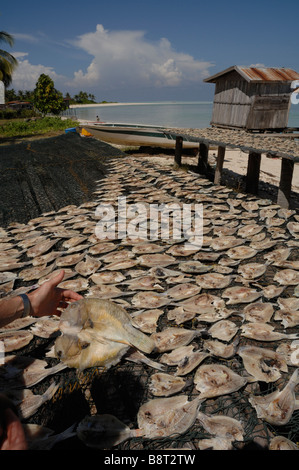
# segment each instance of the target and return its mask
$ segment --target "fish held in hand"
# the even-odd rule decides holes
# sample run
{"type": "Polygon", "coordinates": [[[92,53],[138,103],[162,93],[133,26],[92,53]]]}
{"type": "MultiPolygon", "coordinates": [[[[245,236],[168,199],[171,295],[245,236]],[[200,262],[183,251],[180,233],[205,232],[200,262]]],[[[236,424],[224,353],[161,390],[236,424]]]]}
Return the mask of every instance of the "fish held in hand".
{"type": "Polygon", "coordinates": [[[132,346],[146,353],[150,353],[154,348],[154,341],[143,333],[135,328],[132,324],[131,318],[123,308],[108,300],[101,300],[97,298],[85,298],[71,304],[64,311],[61,316],[60,324],[60,328],[62,335],[56,340],[55,347],[55,351],[57,356],[70,367],[75,367],[82,370],[88,367],[97,366],[104,366],[109,367],[117,363],[126,351],[132,346]]]}

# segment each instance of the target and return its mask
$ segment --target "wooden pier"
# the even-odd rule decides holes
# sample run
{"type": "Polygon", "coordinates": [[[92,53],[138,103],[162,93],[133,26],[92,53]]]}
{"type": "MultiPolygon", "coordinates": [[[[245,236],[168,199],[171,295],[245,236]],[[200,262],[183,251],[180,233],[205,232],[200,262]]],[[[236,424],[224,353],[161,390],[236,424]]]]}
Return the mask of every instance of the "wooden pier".
{"type": "Polygon", "coordinates": [[[277,158],[281,158],[281,171],[278,191],[277,202],[282,208],[289,208],[293,174],[294,164],[299,163],[299,147],[298,134],[274,134],[260,133],[262,134],[249,133],[243,130],[235,130],[215,128],[208,128],[204,129],[172,129],[171,132],[174,138],[176,138],[175,163],[180,167],[182,163],[182,155],[184,139],[191,138],[198,142],[199,148],[197,165],[199,173],[206,174],[208,167],[208,153],[211,146],[218,147],[214,180],[214,184],[220,184],[222,172],[225,160],[225,153],[227,148],[239,149],[243,152],[248,154],[248,161],[246,179],[246,192],[257,195],[259,186],[260,167],[262,155],[265,154],[269,157],[277,158]]]}

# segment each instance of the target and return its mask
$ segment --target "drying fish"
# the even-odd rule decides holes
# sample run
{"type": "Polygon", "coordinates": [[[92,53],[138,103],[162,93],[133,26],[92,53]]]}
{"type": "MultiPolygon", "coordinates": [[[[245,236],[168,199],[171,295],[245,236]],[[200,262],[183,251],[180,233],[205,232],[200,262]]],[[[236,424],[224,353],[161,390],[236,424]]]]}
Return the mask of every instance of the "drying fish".
{"type": "Polygon", "coordinates": [[[227,344],[217,340],[208,340],[204,341],[203,348],[208,351],[212,355],[223,358],[228,359],[234,356],[236,352],[237,346],[239,342],[239,338],[238,338],[233,341],[233,343],[227,344]]]}
{"type": "Polygon", "coordinates": [[[241,205],[245,210],[250,212],[255,211],[259,209],[259,205],[257,201],[243,201],[242,200],[241,205]]]}
{"type": "Polygon", "coordinates": [[[165,247],[157,244],[155,243],[143,243],[133,246],[132,251],[132,252],[136,254],[141,254],[156,253],[161,252],[165,250],[165,247]]]}
{"type": "Polygon", "coordinates": [[[215,438],[200,439],[197,444],[198,449],[203,450],[232,450],[233,446],[232,445],[232,439],[230,438],[220,437],[213,437],[215,438]]]}
{"type": "Polygon", "coordinates": [[[164,294],[176,300],[181,300],[193,296],[197,294],[201,291],[201,288],[191,283],[186,283],[182,284],[179,284],[169,289],[164,294]]]}
{"type": "Polygon", "coordinates": [[[64,364],[60,363],[49,368],[46,361],[27,356],[15,355],[5,355],[5,363],[1,367],[0,382],[2,390],[18,388],[31,387],[42,381],[45,378],[58,372],[68,367],[64,364]]]}
{"type": "Polygon", "coordinates": [[[226,252],[227,256],[228,256],[233,259],[238,260],[250,258],[254,256],[258,253],[257,250],[254,249],[248,246],[236,246],[238,247],[231,248],[226,252]]]}
{"type": "Polygon", "coordinates": [[[148,438],[165,437],[174,434],[181,434],[187,431],[194,423],[196,419],[198,409],[200,405],[200,399],[196,397],[193,401],[188,401],[188,396],[184,395],[177,395],[179,396],[164,398],[157,398],[149,401],[141,406],[137,415],[138,426],[142,431],[144,436],[148,438]]]}
{"type": "Polygon", "coordinates": [[[295,297],[290,297],[286,298],[279,298],[278,297],[277,302],[281,309],[289,311],[295,310],[299,310],[299,298],[295,297]]]}
{"type": "Polygon", "coordinates": [[[273,262],[273,265],[277,267],[284,268],[288,269],[299,270],[299,260],[292,260],[294,261],[286,260],[281,260],[279,261],[273,262]]]}
{"type": "Polygon", "coordinates": [[[188,256],[194,254],[198,251],[199,251],[200,247],[196,247],[196,245],[194,245],[194,249],[190,248],[192,247],[186,248],[185,244],[181,244],[179,245],[175,245],[168,249],[166,252],[168,255],[168,253],[174,256],[180,256],[178,257],[188,256]]]}
{"type": "Polygon", "coordinates": [[[182,307],[178,307],[168,311],[167,316],[168,320],[174,320],[178,325],[184,322],[191,320],[195,317],[196,313],[194,311],[190,311],[186,310],[182,307]]]}
{"type": "Polygon", "coordinates": [[[256,279],[256,278],[261,276],[265,273],[266,269],[266,265],[259,263],[247,263],[249,264],[245,264],[238,267],[238,273],[246,279],[256,279]]]}
{"type": "Polygon", "coordinates": [[[106,272],[95,273],[91,275],[91,279],[94,283],[98,285],[103,284],[115,284],[120,282],[126,279],[126,278],[122,273],[114,272],[108,272],[110,271],[106,272]]]}
{"type": "Polygon", "coordinates": [[[68,266],[76,265],[78,263],[84,258],[85,254],[86,253],[75,253],[73,254],[62,256],[55,261],[57,267],[61,267],[68,266]]]}
{"type": "Polygon", "coordinates": [[[183,272],[192,274],[201,273],[205,273],[209,271],[211,271],[212,267],[204,264],[199,261],[186,261],[179,264],[179,269],[183,272]]]}
{"type": "Polygon", "coordinates": [[[242,377],[224,365],[218,364],[201,365],[197,370],[194,377],[194,383],[196,384],[196,388],[200,393],[200,399],[210,398],[231,393],[238,390],[247,383],[247,378],[242,377]]]}
{"type": "Polygon", "coordinates": [[[263,291],[263,296],[269,299],[276,297],[277,297],[285,290],[285,286],[281,287],[280,287],[273,285],[269,285],[265,287],[262,287],[263,291]]]}
{"type": "Polygon", "coordinates": [[[130,259],[134,258],[134,253],[131,252],[133,251],[127,250],[123,250],[119,251],[115,251],[111,253],[105,255],[100,258],[101,260],[102,261],[106,263],[113,263],[130,260],[130,259]]]}
{"type": "Polygon", "coordinates": [[[103,284],[101,285],[96,285],[89,288],[87,296],[92,297],[98,297],[102,299],[110,299],[120,297],[126,295],[123,291],[116,286],[112,285],[103,284]]]}
{"type": "Polygon", "coordinates": [[[159,318],[163,313],[163,310],[159,309],[152,309],[136,314],[132,315],[132,322],[135,327],[146,333],[152,333],[156,332],[157,326],[157,322],[159,318]]]}
{"type": "Polygon", "coordinates": [[[137,350],[130,349],[126,355],[125,360],[139,364],[143,363],[144,364],[155,369],[163,371],[165,370],[165,366],[157,362],[152,360],[146,356],[140,351],[136,349],[137,350]]]}
{"type": "Polygon", "coordinates": [[[299,272],[295,270],[291,269],[283,269],[276,273],[273,279],[275,281],[282,285],[298,285],[299,283],[299,272]]]}
{"type": "Polygon", "coordinates": [[[288,310],[278,310],[275,312],[274,319],[276,321],[280,321],[282,324],[284,328],[294,327],[299,325],[299,311],[297,310],[292,310],[294,311],[288,310]]]}
{"type": "Polygon", "coordinates": [[[280,371],[284,372],[288,372],[287,363],[282,355],[274,351],[269,349],[246,345],[239,348],[238,353],[242,358],[244,366],[248,373],[252,375],[256,381],[263,381],[267,383],[274,382],[279,379],[281,375],[280,371]]]}
{"type": "Polygon", "coordinates": [[[177,366],[177,365],[185,363],[187,358],[191,355],[194,349],[194,345],[189,345],[185,346],[181,346],[175,349],[168,353],[164,353],[161,357],[159,361],[170,366],[177,366]]]}
{"type": "Polygon", "coordinates": [[[297,239],[298,237],[299,239],[299,223],[297,222],[290,222],[288,223],[287,224],[287,228],[292,236],[297,239]]]}
{"type": "Polygon", "coordinates": [[[271,248],[277,245],[277,241],[273,240],[269,238],[266,238],[260,241],[254,240],[250,243],[250,247],[258,251],[266,250],[271,248]]]}
{"type": "Polygon", "coordinates": [[[192,371],[208,357],[210,356],[210,354],[204,351],[198,350],[193,351],[184,357],[177,365],[177,369],[175,373],[176,376],[184,376],[188,374],[192,371]]]}
{"type": "Polygon", "coordinates": [[[164,289],[161,285],[157,283],[157,280],[155,276],[147,275],[148,276],[143,276],[130,280],[124,281],[123,284],[127,284],[128,285],[130,290],[155,290],[164,291],[164,289]]]}
{"type": "Polygon", "coordinates": [[[288,423],[293,414],[294,410],[298,409],[298,405],[296,401],[295,390],[296,387],[299,382],[299,369],[296,369],[293,373],[288,382],[282,390],[277,390],[267,395],[261,396],[250,396],[249,400],[251,404],[256,410],[258,418],[261,418],[271,424],[279,426],[282,426],[288,423]]]}
{"type": "Polygon", "coordinates": [[[158,308],[162,306],[167,305],[171,302],[171,299],[167,298],[156,292],[152,291],[148,292],[147,291],[143,291],[136,294],[132,297],[131,302],[134,307],[146,308],[150,309],[154,308],[158,308]]]}
{"type": "Polygon", "coordinates": [[[58,287],[64,289],[70,289],[76,292],[79,292],[87,290],[89,286],[89,281],[86,279],[82,277],[77,277],[79,278],[67,280],[60,283],[58,287]]]}
{"type": "Polygon", "coordinates": [[[142,435],[139,429],[131,429],[113,415],[107,414],[87,416],[78,424],[77,433],[78,438],[88,447],[96,449],[106,449],[117,445],[133,437],[137,437],[142,435]]]}
{"type": "Polygon", "coordinates": [[[270,263],[287,260],[290,255],[291,251],[291,248],[279,248],[277,249],[272,251],[272,252],[265,254],[264,255],[264,259],[265,259],[270,263]]]}
{"type": "Polygon", "coordinates": [[[222,250],[231,249],[232,247],[236,247],[243,244],[244,240],[243,239],[232,236],[226,236],[228,237],[223,237],[215,239],[215,238],[211,240],[210,246],[211,250],[222,251],[222,250]]]}
{"type": "Polygon", "coordinates": [[[237,235],[242,237],[243,238],[250,238],[255,235],[259,233],[263,230],[264,226],[256,224],[252,223],[254,224],[248,224],[242,227],[238,230],[237,235]]]}
{"type": "Polygon", "coordinates": [[[212,325],[209,329],[208,332],[212,337],[220,340],[229,342],[236,334],[239,328],[238,327],[234,322],[227,320],[220,320],[212,325]]]}
{"type": "Polygon", "coordinates": [[[203,252],[198,252],[193,258],[194,260],[203,261],[207,261],[214,262],[218,260],[220,256],[220,253],[216,253],[201,251],[203,252]]]}
{"type": "Polygon", "coordinates": [[[50,251],[50,252],[40,256],[32,259],[32,265],[35,266],[43,265],[53,261],[62,255],[62,252],[60,251],[50,251]]]}
{"type": "Polygon", "coordinates": [[[220,320],[227,318],[234,313],[236,313],[235,311],[227,309],[228,308],[214,308],[216,309],[207,312],[201,313],[196,317],[197,321],[200,322],[214,323],[220,320]]]}
{"type": "Polygon", "coordinates": [[[256,302],[246,306],[243,310],[244,317],[246,321],[251,322],[260,322],[265,323],[269,322],[273,314],[274,310],[272,303],[256,302]]]}
{"type": "Polygon", "coordinates": [[[189,311],[202,314],[207,313],[213,312],[217,309],[225,308],[225,302],[219,297],[214,295],[203,293],[205,294],[199,294],[189,299],[180,302],[180,306],[189,311]]]}
{"type": "Polygon", "coordinates": [[[0,298],[6,296],[11,293],[13,292],[14,284],[15,284],[15,280],[14,279],[6,283],[0,284],[0,298]]]}
{"type": "Polygon", "coordinates": [[[87,237],[85,237],[78,235],[80,236],[76,236],[64,241],[62,244],[63,248],[64,248],[68,249],[76,246],[80,244],[81,244],[86,241],[87,237]]]}
{"type": "Polygon", "coordinates": [[[241,336],[248,338],[254,339],[258,341],[276,341],[284,339],[295,339],[298,337],[297,334],[287,334],[275,331],[273,326],[269,324],[260,322],[250,322],[240,327],[242,331],[241,336]]]}
{"type": "Polygon", "coordinates": [[[50,250],[58,241],[60,239],[56,238],[58,239],[47,239],[40,242],[33,246],[27,250],[27,256],[30,257],[35,258],[50,250]]]}
{"type": "Polygon", "coordinates": [[[27,317],[15,319],[15,320],[9,323],[0,329],[0,333],[10,331],[15,331],[20,330],[24,328],[26,328],[36,322],[38,319],[37,317],[27,316],[27,317]]]}
{"type": "MultiPolygon", "coordinates": [[[[89,253],[92,255],[96,255],[110,252],[117,249],[117,245],[111,242],[100,242],[102,243],[97,243],[89,248],[89,253]]],[[[92,242],[92,240],[89,241],[92,242]]]]}
{"type": "Polygon", "coordinates": [[[288,365],[293,366],[299,366],[299,342],[298,340],[294,340],[291,344],[287,343],[281,343],[276,350],[276,352],[284,356],[285,359],[288,365]]]}
{"type": "Polygon", "coordinates": [[[187,345],[196,337],[201,335],[201,330],[192,330],[174,327],[169,327],[160,332],[154,333],[151,336],[151,338],[154,342],[157,352],[162,352],[169,351],[176,348],[187,345]]]}
{"type": "Polygon", "coordinates": [[[29,265],[31,263],[27,262],[19,262],[12,260],[10,261],[1,261],[0,268],[0,273],[9,270],[21,269],[22,268],[29,265]]]}
{"type": "Polygon", "coordinates": [[[61,316],[60,329],[63,335],[58,337],[55,344],[55,351],[60,360],[65,363],[70,367],[75,367],[82,370],[89,367],[96,366],[102,366],[109,367],[117,363],[131,345],[144,352],[149,353],[154,349],[154,341],[143,333],[132,326],[131,318],[124,309],[109,301],[91,298],[85,298],[71,304],[64,311],[61,316]]]}
{"type": "Polygon", "coordinates": [[[25,269],[19,272],[19,276],[23,281],[27,281],[36,280],[47,275],[52,272],[55,267],[55,262],[51,265],[47,266],[47,264],[35,266],[35,267],[25,269]]]}
{"type": "Polygon", "coordinates": [[[102,265],[101,261],[87,255],[86,255],[84,260],[80,261],[75,267],[76,272],[80,275],[85,277],[95,273],[100,267],[102,265]]]}
{"type": "Polygon", "coordinates": [[[123,270],[128,269],[135,266],[139,264],[137,260],[129,259],[127,260],[119,261],[108,264],[105,267],[105,269],[113,271],[123,270]]]}
{"type": "Polygon", "coordinates": [[[158,267],[153,267],[149,270],[149,274],[155,276],[155,277],[165,279],[170,276],[180,276],[182,272],[169,269],[162,266],[156,266],[158,267]]]}
{"type": "Polygon", "coordinates": [[[54,315],[50,316],[45,316],[38,318],[34,325],[30,327],[30,331],[36,336],[44,338],[51,338],[57,335],[59,331],[59,322],[60,320],[58,316],[54,315]]]}
{"type": "Polygon", "coordinates": [[[299,450],[299,448],[295,443],[288,439],[284,436],[274,436],[270,441],[269,446],[269,450],[275,451],[282,450],[299,450]]]}
{"type": "Polygon", "coordinates": [[[16,331],[8,331],[0,334],[0,342],[3,342],[5,352],[9,352],[20,349],[28,345],[33,338],[33,334],[29,331],[25,330],[18,330],[16,331]]]}
{"type": "Polygon", "coordinates": [[[175,394],[181,391],[185,388],[187,384],[185,380],[180,377],[177,377],[169,374],[163,373],[154,373],[150,378],[149,386],[149,390],[153,395],[158,396],[162,396],[167,397],[175,394]]]}
{"type": "Polygon", "coordinates": [[[232,280],[232,276],[220,274],[221,273],[210,273],[206,274],[200,275],[195,278],[196,283],[204,289],[219,289],[227,287],[231,282],[232,280]]]}
{"type": "Polygon", "coordinates": [[[165,254],[151,254],[149,255],[141,255],[138,260],[141,266],[152,267],[162,266],[163,267],[177,263],[177,260],[173,256],[165,254]]]}
{"type": "Polygon", "coordinates": [[[6,283],[10,281],[14,280],[19,276],[15,273],[11,272],[1,272],[0,275],[0,284],[6,283]]]}
{"type": "Polygon", "coordinates": [[[13,401],[16,405],[18,409],[20,418],[26,419],[32,416],[38,409],[41,406],[46,402],[52,399],[58,389],[59,384],[52,383],[48,388],[42,395],[38,395],[34,394],[31,390],[27,389],[19,390],[11,390],[8,394],[13,401]]]}
{"type": "Polygon", "coordinates": [[[242,286],[241,287],[237,286],[229,288],[228,288],[223,292],[222,297],[230,299],[226,302],[226,303],[231,305],[241,303],[248,303],[253,301],[261,297],[262,293],[261,291],[259,292],[254,289],[242,286]]]}
{"type": "Polygon", "coordinates": [[[218,437],[230,439],[232,441],[243,441],[244,431],[243,425],[237,420],[228,416],[222,415],[214,415],[210,416],[205,414],[201,412],[198,412],[197,418],[200,423],[207,432],[218,437]]]}

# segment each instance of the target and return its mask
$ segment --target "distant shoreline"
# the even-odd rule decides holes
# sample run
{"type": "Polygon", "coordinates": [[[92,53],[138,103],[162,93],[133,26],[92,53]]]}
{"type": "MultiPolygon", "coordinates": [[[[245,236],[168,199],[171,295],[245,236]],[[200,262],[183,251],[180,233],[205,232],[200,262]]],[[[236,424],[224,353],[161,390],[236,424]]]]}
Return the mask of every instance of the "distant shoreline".
{"type": "Polygon", "coordinates": [[[73,108],[90,107],[97,107],[101,106],[105,107],[110,106],[118,106],[131,105],[129,106],[136,105],[142,105],[153,104],[151,103],[123,103],[115,102],[109,103],[108,101],[108,103],[90,104],[80,104],[70,105],[70,108],[75,109],[73,108]]]}

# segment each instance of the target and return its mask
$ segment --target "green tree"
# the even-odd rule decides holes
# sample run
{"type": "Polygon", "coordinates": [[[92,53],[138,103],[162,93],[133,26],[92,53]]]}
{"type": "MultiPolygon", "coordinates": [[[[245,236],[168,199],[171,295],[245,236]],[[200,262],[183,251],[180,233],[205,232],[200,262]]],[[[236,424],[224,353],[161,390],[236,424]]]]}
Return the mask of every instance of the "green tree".
{"type": "MultiPolygon", "coordinates": [[[[18,60],[5,50],[0,49],[0,79],[6,87],[10,85],[12,81],[12,75],[14,70],[18,64],[18,60]]],[[[3,31],[0,31],[0,42],[5,42],[11,46],[13,45],[14,41],[13,37],[9,34],[3,31]]]]}
{"type": "Polygon", "coordinates": [[[33,100],[34,105],[38,111],[39,111],[44,115],[51,113],[57,115],[66,108],[62,93],[55,89],[53,80],[49,76],[45,74],[41,74],[36,84],[36,87],[33,94],[34,97],[33,100]]]}

